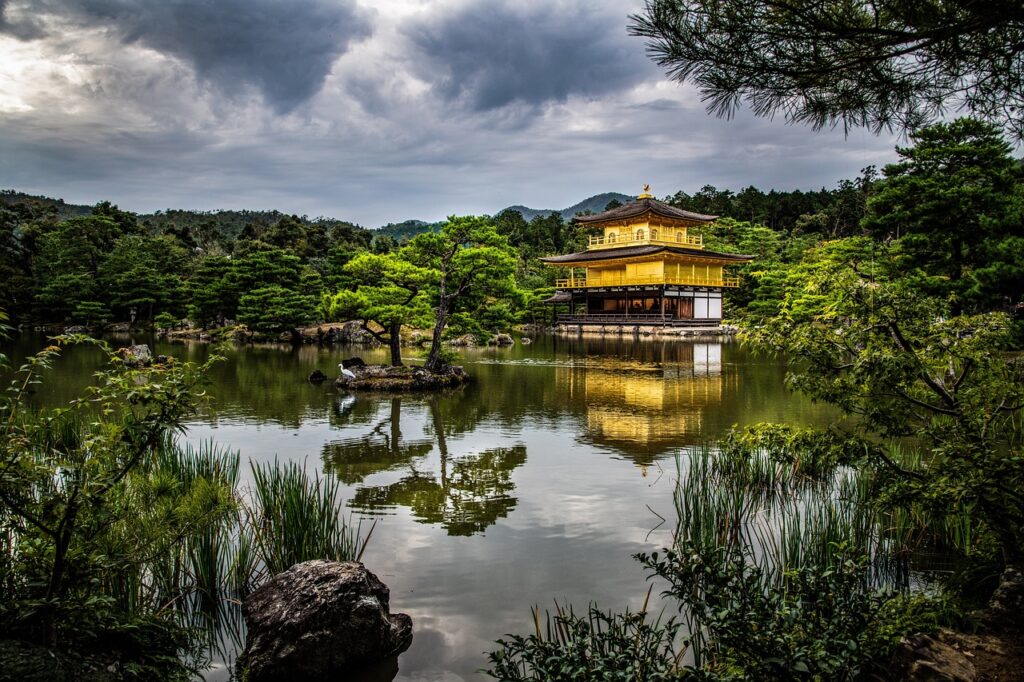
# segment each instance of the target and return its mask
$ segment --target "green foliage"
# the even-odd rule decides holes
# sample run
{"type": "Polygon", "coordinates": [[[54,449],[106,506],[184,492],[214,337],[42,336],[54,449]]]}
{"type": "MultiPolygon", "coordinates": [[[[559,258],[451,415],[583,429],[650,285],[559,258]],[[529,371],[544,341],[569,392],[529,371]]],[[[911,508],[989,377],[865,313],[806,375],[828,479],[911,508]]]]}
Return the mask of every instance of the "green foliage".
{"type": "Polygon", "coordinates": [[[110,658],[129,676],[144,678],[159,668],[165,678],[182,667],[176,656],[185,641],[179,625],[157,614],[165,602],[153,582],[155,559],[182,545],[182,539],[224,518],[234,508],[230,491],[206,479],[187,486],[174,485],[160,465],[171,435],[200,399],[203,366],[172,362],[141,368],[129,367],[120,356],[85,337],[58,337],[54,344],[29,359],[14,371],[0,401],[0,529],[6,543],[0,559],[3,635],[52,646],[69,647],[110,658]],[[41,410],[28,406],[27,396],[39,386],[64,344],[93,343],[105,351],[108,363],[82,397],[59,409],[41,410]]]}
{"type": "Polygon", "coordinates": [[[178,325],[179,321],[175,316],[168,312],[164,311],[155,316],[153,323],[157,329],[168,330],[173,328],[178,325]]]}
{"type": "Polygon", "coordinates": [[[439,370],[442,334],[452,314],[480,310],[491,300],[512,295],[516,290],[514,281],[515,263],[514,253],[505,237],[499,234],[494,224],[488,218],[471,216],[463,217],[452,216],[442,227],[440,231],[421,234],[414,238],[405,249],[405,256],[411,263],[434,273],[436,284],[434,296],[436,313],[431,346],[425,365],[428,370],[439,370]]]}
{"type": "Polygon", "coordinates": [[[895,266],[922,291],[944,298],[952,296],[955,309],[976,312],[1003,307],[1018,300],[1024,287],[1024,234],[1020,231],[1024,220],[1024,171],[996,126],[969,118],[920,129],[911,135],[913,147],[896,149],[902,160],[883,169],[885,178],[869,201],[869,213],[864,223],[874,236],[894,243],[895,266]]]}
{"type": "Polygon", "coordinates": [[[686,605],[693,620],[703,629],[691,635],[691,646],[696,638],[702,639],[698,678],[712,680],[761,679],[814,680],[856,680],[875,662],[884,661],[909,627],[916,628],[920,622],[885,622],[899,607],[891,603],[893,596],[870,588],[866,581],[866,558],[848,554],[839,546],[831,568],[803,567],[787,570],[782,584],[765,590],[766,576],[752,555],[729,546],[716,547],[682,541],[676,548],[639,557],[653,573],[669,582],[667,593],[686,605]]]}
{"type": "Polygon", "coordinates": [[[135,311],[151,321],[155,313],[181,308],[181,275],[187,256],[186,252],[170,237],[148,237],[129,235],[119,239],[99,267],[98,280],[102,290],[110,293],[110,305],[120,319],[126,319],[135,311]]]}
{"type": "Polygon", "coordinates": [[[237,301],[228,278],[232,265],[230,259],[223,256],[212,255],[203,257],[196,263],[186,284],[189,303],[188,311],[191,318],[199,325],[204,328],[215,322],[223,323],[224,319],[234,315],[237,301]]]}
{"type": "Polygon", "coordinates": [[[372,531],[362,540],[358,529],[348,525],[339,515],[341,505],[338,480],[329,477],[321,478],[316,473],[311,479],[298,463],[288,462],[282,465],[276,462],[266,465],[252,464],[253,483],[251,504],[247,507],[244,529],[248,541],[255,549],[268,575],[274,575],[284,571],[295,564],[314,559],[324,559],[336,561],[359,561],[372,531]]]}
{"type": "Polygon", "coordinates": [[[556,614],[546,613],[545,625],[542,630],[538,608],[533,610],[536,632],[526,637],[510,635],[508,640],[497,640],[502,649],[488,653],[489,668],[482,671],[489,676],[501,680],[539,680],[557,682],[600,680],[630,682],[674,680],[680,677],[673,641],[680,625],[671,620],[648,622],[646,611],[620,614],[602,611],[591,605],[586,616],[577,616],[570,607],[563,608],[556,604],[556,614]]]}
{"type": "Polygon", "coordinates": [[[912,131],[929,121],[940,120],[950,110],[965,110],[1008,128],[1018,139],[1024,136],[1024,81],[1019,43],[1024,24],[1024,9],[1015,1],[978,2],[938,0],[885,0],[814,4],[740,0],[725,0],[711,4],[694,0],[648,0],[642,13],[631,17],[630,33],[646,38],[649,52],[674,80],[694,83],[711,112],[730,117],[744,100],[755,114],[769,117],[781,111],[789,122],[810,123],[815,129],[836,125],[912,131]]]}
{"type": "Polygon", "coordinates": [[[1021,452],[1021,409],[1024,402],[1024,367],[1004,352],[1012,341],[1007,317],[998,313],[952,316],[945,301],[922,295],[913,279],[899,279],[901,258],[869,239],[832,242],[812,251],[787,279],[785,304],[779,315],[745,332],[743,339],[769,351],[786,352],[791,361],[787,384],[856,417],[857,433],[848,437],[861,439],[869,463],[879,474],[877,501],[895,508],[914,509],[940,519],[959,507],[972,509],[973,536],[991,536],[1001,547],[1007,563],[1020,562],[1024,536],[1024,501],[1019,492],[1024,482],[1024,457],[1021,452]]]}
{"type": "Polygon", "coordinates": [[[108,309],[101,303],[94,301],[79,301],[68,317],[70,321],[89,327],[94,327],[101,326],[110,320],[111,315],[108,309]]]}
{"type": "Polygon", "coordinates": [[[806,451],[801,446],[813,442],[814,431],[781,427],[765,427],[733,435],[718,453],[705,448],[689,451],[681,462],[675,497],[678,519],[673,547],[638,558],[670,586],[666,594],[677,600],[691,636],[687,640],[699,679],[855,679],[885,661],[903,634],[949,622],[954,613],[942,598],[896,592],[905,585],[905,560],[914,539],[901,515],[878,509],[865,491],[873,478],[868,470],[847,468],[844,463],[859,462],[857,443],[837,436],[806,451]]]}
{"type": "Polygon", "coordinates": [[[362,253],[347,263],[344,269],[345,275],[354,286],[324,299],[323,306],[328,320],[360,320],[362,327],[379,341],[391,347],[391,365],[401,366],[400,333],[402,326],[428,323],[430,314],[427,295],[435,279],[435,273],[411,263],[404,248],[401,252],[385,254],[362,253]]]}
{"type": "Polygon", "coordinates": [[[238,320],[246,325],[252,330],[268,334],[289,331],[293,332],[299,327],[316,319],[316,300],[313,296],[275,285],[258,288],[242,295],[238,307],[238,320]]]}

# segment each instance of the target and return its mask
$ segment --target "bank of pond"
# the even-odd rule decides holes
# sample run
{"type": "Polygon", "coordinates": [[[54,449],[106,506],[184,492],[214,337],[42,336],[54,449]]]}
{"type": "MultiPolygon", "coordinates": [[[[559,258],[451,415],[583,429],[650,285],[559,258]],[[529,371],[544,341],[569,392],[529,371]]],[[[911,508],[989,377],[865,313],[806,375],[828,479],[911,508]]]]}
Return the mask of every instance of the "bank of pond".
{"type": "MultiPolygon", "coordinates": [[[[88,565],[91,575],[74,589],[50,632],[33,631],[36,646],[71,642],[85,658],[57,657],[53,666],[24,674],[77,679],[83,669],[100,679],[158,676],[223,680],[248,674],[235,663],[246,646],[246,599],[294,566],[310,560],[361,561],[390,591],[390,610],[411,616],[413,641],[377,650],[385,661],[348,660],[366,679],[613,679],[676,679],[685,669],[702,669],[708,679],[843,679],[900,675],[920,657],[893,662],[905,634],[967,624],[963,606],[944,596],[941,586],[958,574],[991,592],[997,577],[962,559],[975,551],[969,508],[948,515],[941,529],[910,513],[885,512],[869,502],[878,472],[842,464],[826,455],[794,458],[780,450],[750,449],[731,434],[767,420],[797,427],[832,424],[839,415],[785,389],[781,361],[752,355],[734,343],[540,336],[529,346],[462,349],[458,361],[475,380],[452,390],[427,394],[350,392],[332,382],[308,383],[314,368],[332,369],[353,354],[380,363],[386,352],[355,348],[252,346],[232,349],[207,369],[207,399],[180,420],[184,429],[154,444],[93,521],[109,559],[88,565]]],[[[36,411],[69,404],[92,382],[105,357],[96,347],[74,347],[53,358],[28,401],[36,411]]],[[[41,541],[27,528],[8,536],[5,569],[46,564],[31,554],[41,541]]],[[[217,351],[207,344],[131,339],[151,344],[158,355],[201,363],[217,351]]],[[[77,447],[91,426],[56,420],[36,436],[77,447]]],[[[36,351],[44,340],[22,336],[5,351],[17,361],[36,351]]],[[[12,594],[34,594],[9,571],[4,577],[12,594]]],[[[0,652],[23,663],[40,649],[0,652]]],[[[25,598],[22,609],[52,608],[25,598]]],[[[958,647],[937,637],[927,647],[958,647]]],[[[126,401],[141,399],[124,385],[126,401]]]]}

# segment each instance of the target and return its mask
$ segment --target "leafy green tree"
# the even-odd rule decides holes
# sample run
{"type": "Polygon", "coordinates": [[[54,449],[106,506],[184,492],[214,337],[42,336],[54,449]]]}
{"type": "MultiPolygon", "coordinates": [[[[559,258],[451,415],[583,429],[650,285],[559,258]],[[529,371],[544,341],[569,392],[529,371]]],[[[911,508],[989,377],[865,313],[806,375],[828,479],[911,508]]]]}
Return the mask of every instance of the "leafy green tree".
{"type": "Polygon", "coordinates": [[[388,235],[381,235],[374,238],[372,244],[372,250],[374,253],[381,254],[392,252],[398,248],[398,242],[392,237],[388,235]]]}
{"type": "Polygon", "coordinates": [[[109,301],[98,289],[96,279],[101,264],[116,242],[124,233],[122,227],[115,221],[107,217],[90,216],[66,220],[41,234],[37,239],[38,252],[33,264],[38,304],[47,312],[65,317],[82,301],[109,301]]]}
{"type": "Polygon", "coordinates": [[[238,320],[256,331],[268,334],[290,332],[293,342],[302,341],[297,328],[316,320],[317,298],[293,289],[288,289],[278,285],[261,287],[243,294],[240,299],[238,309],[238,320]]]}
{"type": "Polygon", "coordinates": [[[285,216],[267,230],[262,237],[262,241],[282,249],[288,249],[295,253],[304,253],[306,246],[306,228],[297,216],[285,216]]]}
{"type": "Polygon", "coordinates": [[[102,290],[109,292],[111,307],[125,318],[134,309],[145,312],[145,319],[151,322],[156,312],[175,310],[182,308],[181,293],[182,282],[181,275],[184,270],[188,254],[171,236],[151,237],[128,235],[119,239],[99,267],[98,280],[102,290]]]}
{"type": "Polygon", "coordinates": [[[5,284],[0,290],[0,308],[7,310],[15,319],[29,312],[33,294],[30,250],[23,237],[23,224],[32,220],[32,213],[21,206],[9,207],[0,206],[0,280],[5,284]]]}
{"type": "Polygon", "coordinates": [[[200,326],[204,328],[215,322],[222,323],[227,316],[233,315],[236,302],[235,291],[227,280],[232,266],[231,260],[225,256],[210,255],[200,258],[193,268],[190,277],[185,285],[187,293],[189,316],[200,326]]]}
{"type": "Polygon", "coordinates": [[[115,205],[108,201],[103,201],[96,204],[91,211],[91,215],[103,218],[112,222],[117,225],[120,234],[137,234],[141,232],[136,213],[121,210],[115,205]]]}
{"type": "Polygon", "coordinates": [[[642,14],[631,16],[630,33],[647,39],[650,53],[680,84],[692,80],[713,113],[729,117],[745,99],[755,114],[768,117],[782,110],[788,121],[812,124],[816,129],[841,122],[846,127],[913,130],[953,109],[963,109],[1006,127],[1019,139],[1024,137],[1024,54],[1019,45],[1024,29],[1024,7],[1015,0],[970,1],[924,0],[913,2],[894,0],[807,3],[794,0],[722,0],[648,0],[642,14]]]}
{"type": "Polygon", "coordinates": [[[298,291],[303,269],[301,259],[288,251],[256,241],[249,244],[242,254],[232,259],[231,267],[225,276],[218,297],[225,303],[225,314],[233,318],[240,315],[241,297],[258,289],[268,287],[276,287],[291,291],[298,291]]]}
{"type": "Polygon", "coordinates": [[[70,320],[76,323],[84,325],[88,327],[98,327],[103,325],[111,319],[111,313],[105,305],[99,302],[93,301],[82,301],[77,303],[70,315],[70,320]]]}
{"type": "Polygon", "coordinates": [[[452,314],[477,309],[490,297],[504,297],[514,291],[515,256],[506,238],[499,234],[490,219],[476,216],[456,217],[452,215],[439,231],[420,234],[409,243],[405,256],[415,265],[432,271],[436,277],[435,316],[431,345],[425,364],[429,371],[438,371],[441,367],[442,335],[452,314]]]}
{"type": "Polygon", "coordinates": [[[401,252],[386,254],[361,253],[345,266],[345,270],[355,285],[354,289],[344,290],[326,298],[324,305],[330,320],[359,320],[362,328],[383,344],[389,346],[392,366],[401,366],[401,329],[403,325],[413,324],[430,318],[426,294],[432,283],[433,273],[409,262],[401,252]]]}
{"type": "Polygon", "coordinates": [[[86,337],[62,337],[13,371],[11,384],[0,396],[0,531],[5,539],[5,550],[0,557],[0,611],[3,636],[24,639],[66,651],[70,643],[100,639],[104,630],[118,640],[117,648],[137,638],[153,640],[154,634],[166,633],[161,654],[178,670],[174,624],[155,615],[156,608],[144,618],[136,611],[122,609],[104,588],[115,584],[124,591],[142,564],[192,531],[199,532],[234,508],[230,492],[213,486],[177,486],[157,472],[159,456],[170,436],[196,407],[204,366],[173,362],[141,368],[128,367],[121,357],[86,337]],[[39,410],[27,397],[68,343],[96,343],[106,352],[108,363],[83,396],[60,408],[39,410]]]}
{"type": "Polygon", "coordinates": [[[913,147],[896,149],[902,161],[884,168],[884,178],[869,201],[865,227],[878,238],[892,241],[898,246],[902,268],[915,274],[921,288],[936,296],[955,296],[954,310],[990,310],[1019,300],[1024,288],[1024,173],[997,126],[973,119],[962,119],[921,129],[911,135],[913,147]]]}
{"type": "Polygon", "coordinates": [[[851,437],[860,440],[861,466],[872,466],[877,473],[876,503],[906,510],[912,518],[924,519],[939,539],[948,519],[962,509],[972,510],[973,536],[999,553],[1006,567],[1021,566],[1024,560],[1024,462],[1021,427],[1024,404],[1024,366],[1001,352],[1010,344],[1009,321],[1002,313],[952,317],[945,301],[923,295],[914,281],[900,278],[900,263],[885,247],[866,238],[833,242],[811,251],[801,265],[792,269],[786,284],[786,301],[778,315],[746,331],[742,338],[762,348],[786,353],[789,361],[788,385],[856,417],[851,437]]]}

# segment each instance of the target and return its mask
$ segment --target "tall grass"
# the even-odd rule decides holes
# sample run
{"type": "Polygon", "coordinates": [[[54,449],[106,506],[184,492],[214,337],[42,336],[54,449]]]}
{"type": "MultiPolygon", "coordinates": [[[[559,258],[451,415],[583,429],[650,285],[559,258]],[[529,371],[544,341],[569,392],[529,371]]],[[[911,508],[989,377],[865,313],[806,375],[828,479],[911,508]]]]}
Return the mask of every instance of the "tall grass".
{"type": "MultiPolygon", "coordinates": [[[[790,589],[789,581],[796,571],[825,576],[853,557],[865,557],[862,589],[907,592],[911,586],[911,560],[938,548],[968,555],[974,546],[977,523],[969,508],[958,506],[939,511],[877,504],[877,471],[837,466],[830,470],[802,471],[798,463],[780,461],[764,450],[717,449],[703,446],[684,450],[677,459],[678,478],[673,497],[677,516],[673,547],[703,557],[743,558],[752,569],[743,588],[761,594],[790,589]]],[[[706,625],[683,609],[682,618],[689,630],[689,656],[698,667],[715,651],[709,648],[706,625]]],[[[892,460],[909,469],[921,468],[922,462],[894,448],[888,453],[892,460]]]]}
{"type": "Polygon", "coordinates": [[[360,528],[349,525],[339,515],[341,501],[338,481],[331,477],[310,476],[295,462],[275,463],[252,466],[253,482],[250,504],[246,507],[243,533],[249,544],[245,551],[254,552],[267,572],[274,574],[284,571],[295,564],[313,559],[344,560],[360,560],[372,531],[361,539],[360,528]]]}

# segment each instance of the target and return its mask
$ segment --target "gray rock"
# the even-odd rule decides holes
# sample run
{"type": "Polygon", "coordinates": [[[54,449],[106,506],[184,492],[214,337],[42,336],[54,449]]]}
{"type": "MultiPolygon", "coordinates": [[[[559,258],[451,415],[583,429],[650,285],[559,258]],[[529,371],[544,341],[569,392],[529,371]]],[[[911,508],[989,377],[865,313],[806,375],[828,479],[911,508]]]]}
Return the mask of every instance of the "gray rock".
{"type": "Polygon", "coordinates": [[[350,369],[357,368],[366,367],[366,363],[359,357],[350,357],[352,358],[342,359],[341,366],[345,369],[350,369]]]}
{"type": "Polygon", "coordinates": [[[524,345],[528,345],[532,343],[532,339],[528,337],[523,337],[520,339],[520,343],[524,345]]]}
{"type": "Polygon", "coordinates": [[[1002,573],[999,584],[992,596],[985,610],[980,615],[987,626],[997,629],[1014,629],[1024,626],[1024,574],[1018,566],[1007,566],[1002,573]]]}
{"type": "Polygon", "coordinates": [[[138,367],[149,366],[153,361],[153,355],[147,344],[139,344],[121,348],[118,352],[122,355],[125,364],[132,367],[138,367]]]}
{"type": "Polygon", "coordinates": [[[412,621],[408,615],[389,613],[389,589],[360,563],[315,560],[298,564],[276,576],[245,599],[243,609],[248,632],[245,650],[239,661],[240,676],[250,682],[263,682],[293,680],[344,679],[343,675],[362,670],[396,655],[409,647],[412,639],[412,621]]]}
{"type": "Polygon", "coordinates": [[[88,329],[84,326],[80,325],[72,325],[64,328],[63,333],[70,334],[83,334],[88,333],[88,329]]]}
{"type": "Polygon", "coordinates": [[[515,343],[513,338],[508,334],[500,333],[491,337],[488,342],[488,345],[505,346],[513,345],[515,343]]]}
{"type": "Polygon", "coordinates": [[[326,374],[319,369],[315,369],[308,377],[308,381],[312,383],[320,383],[324,381],[328,378],[326,374]]]}

